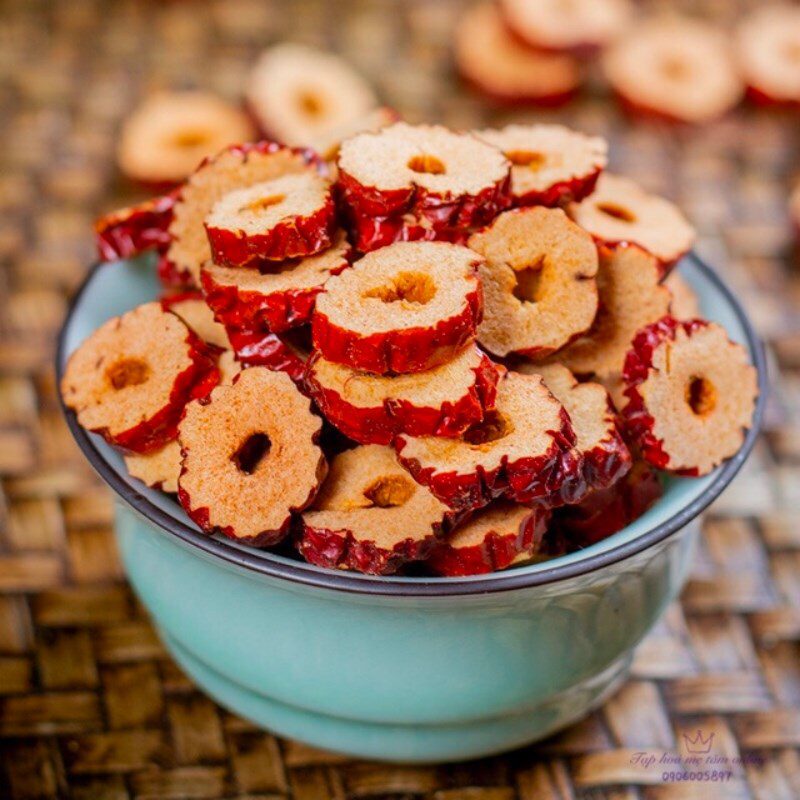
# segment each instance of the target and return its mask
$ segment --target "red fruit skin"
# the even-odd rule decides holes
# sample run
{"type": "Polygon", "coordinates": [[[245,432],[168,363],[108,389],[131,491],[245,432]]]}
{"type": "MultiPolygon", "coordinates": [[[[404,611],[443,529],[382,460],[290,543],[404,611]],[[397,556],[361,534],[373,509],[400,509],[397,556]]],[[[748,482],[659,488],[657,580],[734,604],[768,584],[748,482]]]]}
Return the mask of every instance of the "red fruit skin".
{"type": "Polygon", "coordinates": [[[303,522],[303,529],[298,542],[298,550],[308,562],[318,566],[330,568],[347,568],[368,574],[381,575],[391,574],[410,561],[417,561],[427,558],[442,531],[440,527],[432,530],[431,534],[419,540],[406,539],[389,549],[379,547],[374,540],[357,540],[348,529],[334,530],[322,528],[314,528],[303,522]]]}
{"type": "Polygon", "coordinates": [[[354,248],[364,254],[399,241],[444,241],[465,246],[471,232],[467,229],[457,229],[449,227],[435,228],[409,221],[404,217],[373,217],[350,212],[347,216],[347,226],[354,248]]]}
{"type": "Polygon", "coordinates": [[[238,359],[244,367],[257,366],[265,366],[271,370],[285,372],[299,386],[303,386],[303,377],[305,369],[305,360],[289,346],[277,334],[258,332],[243,332],[230,329],[226,329],[234,351],[238,359]]]}
{"type": "MultiPolygon", "coordinates": [[[[202,269],[201,280],[205,300],[214,313],[216,319],[228,328],[255,333],[265,332],[280,333],[307,323],[311,320],[317,295],[323,291],[323,286],[273,292],[268,294],[242,290],[233,285],[224,285],[216,283],[211,272],[202,269]]],[[[330,275],[337,275],[349,266],[345,261],[339,270],[331,270],[330,275]]]]}
{"type": "Polygon", "coordinates": [[[186,404],[192,400],[205,398],[219,382],[220,375],[215,362],[216,349],[210,347],[193,332],[189,330],[186,341],[189,346],[189,353],[192,363],[182,372],[175,379],[168,403],[156,414],[136,425],[116,435],[111,435],[107,429],[92,429],[96,433],[102,435],[110,444],[131,452],[146,454],[159,449],[177,436],[177,427],[186,404]]]}
{"type": "Polygon", "coordinates": [[[629,471],[633,462],[632,456],[619,430],[615,426],[605,439],[589,451],[584,452],[584,474],[588,485],[593,488],[600,489],[613,485],[629,471]]]}
{"type": "Polygon", "coordinates": [[[313,214],[307,217],[298,216],[280,223],[265,231],[248,234],[243,231],[217,227],[204,223],[214,262],[223,266],[258,268],[260,261],[279,261],[313,255],[330,247],[336,228],[336,212],[333,199],[329,196],[323,206],[313,214]]]}
{"type": "Polygon", "coordinates": [[[774,109],[778,110],[782,109],[795,111],[800,109],[800,100],[794,100],[777,98],[752,85],[746,86],[746,97],[749,102],[761,108],[774,109]]]}
{"type": "Polygon", "coordinates": [[[168,247],[170,240],[168,230],[177,196],[177,191],[154,198],[133,206],[117,210],[96,220],[94,227],[97,250],[101,261],[111,261],[130,258],[152,249],[162,252],[168,247]]]}
{"type": "Polygon", "coordinates": [[[428,328],[418,327],[371,334],[366,336],[337,326],[316,309],[312,317],[312,336],[314,347],[322,353],[328,360],[349,366],[356,370],[380,374],[394,373],[398,374],[421,372],[446,362],[460,349],[475,338],[477,327],[483,316],[483,291],[479,286],[466,297],[467,303],[461,312],[428,328]]]}
{"type": "Polygon", "coordinates": [[[541,206],[552,208],[560,207],[572,202],[579,202],[593,193],[600,175],[603,170],[599,168],[591,173],[555,183],[543,190],[533,190],[514,197],[514,207],[541,206]]]}
{"type": "Polygon", "coordinates": [[[509,461],[507,456],[502,457],[498,466],[488,471],[478,464],[473,473],[438,472],[432,467],[423,467],[417,459],[403,457],[402,453],[407,441],[403,435],[396,436],[394,444],[400,462],[417,482],[427,487],[441,501],[453,509],[466,512],[476,510],[501,497],[526,505],[535,503],[547,505],[560,503],[562,490],[569,496],[580,489],[579,460],[569,456],[575,442],[575,436],[566,411],[562,409],[560,431],[548,431],[553,440],[547,451],[541,455],[509,461]]]}
{"type": "Polygon", "coordinates": [[[188,270],[182,270],[178,268],[176,264],[167,257],[166,253],[160,254],[157,266],[157,275],[164,289],[171,291],[189,291],[198,289],[191,274],[188,270]]]}
{"type": "Polygon", "coordinates": [[[447,577],[453,577],[485,574],[508,567],[520,553],[532,553],[539,549],[551,514],[543,508],[534,507],[517,532],[506,535],[490,532],[481,544],[472,546],[456,547],[445,541],[436,544],[427,559],[426,564],[436,574],[447,577]]]}
{"type": "Polygon", "coordinates": [[[696,478],[699,474],[698,468],[691,468],[676,470],[669,468],[670,455],[663,449],[663,440],[657,438],[653,433],[655,421],[647,410],[643,399],[637,387],[645,381],[652,366],[652,358],[657,347],[667,340],[675,341],[678,329],[682,328],[688,334],[708,326],[708,321],[697,319],[682,322],[668,316],[640,330],[635,336],[626,358],[623,370],[623,377],[626,387],[623,393],[629,399],[622,411],[626,435],[638,444],[645,459],[658,469],[668,469],[675,474],[696,478]]]}
{"type": "Polygon", "coordinates": [[[656,471],[644,462],[638,462],[627,475],[611,486],[593,491],[577,505],[567,506],[557,511],[554,520],[557,528],[573,547],[586,547],[602,540],[622,529],[639,517],[661,497],[663,491],[656,471]]]}
{"type": "Polygon", "coordinates": [[[320,357],[317,352],[308,362],[305,375],[305,385],[312,399],[316,402],[326,419],[348,437],[362,444],[390,444],[400,432],[410,436],[427,436],[458,437],[472,425],[482,420],[486,410],[494,407],[497,383],[500,376],[499,368],[484,354],[475,372],[476,380],[468,393],[454,402],[444,402],[441,407],[415,406],[407,401],[388,399],[380,406],[362,407],[350,404],[335,390],[322,386],[314,377],[314,366],[320,357]]]}

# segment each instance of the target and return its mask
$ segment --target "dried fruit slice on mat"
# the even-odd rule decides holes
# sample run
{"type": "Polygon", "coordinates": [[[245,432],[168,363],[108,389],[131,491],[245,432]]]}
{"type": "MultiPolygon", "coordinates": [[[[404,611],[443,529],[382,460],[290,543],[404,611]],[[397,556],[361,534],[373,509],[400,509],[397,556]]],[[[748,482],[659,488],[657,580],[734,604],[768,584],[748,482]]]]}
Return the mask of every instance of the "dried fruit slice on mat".
{"type": "Polygon", "coordinates": [[[565,538],[573,549],[585,547],[600,541],[622,529],[637,519],[661,497],[663,490],[657,472],[645,461],[636,461],[626,475],[609,487],[592,491],[578,504],[565,506],[556,510],[551,527],[565,538]]]}
{"type": "Polygon", "coordinates": [[[459,436],[472,425],[481,421],[487,410],[493,407],[497,382],[502,368],[492,363],[489,358],[474,346],[468,346],[447,363],[425,372],[405,375],[381,376],[357,371],[324,359],[318,354],[309,361],[305,378],[309,392],[327,419],[349,438],[361,443],[390,444],[398,433],[414,436],[459,436]]]}
{"type": "Polygon", "coordinates": [[[215,320],[213,311],[209,307],[200,292],[192,291],[168,296],[161,299],[162,308],[175,314],[206,343],[225,350],[230,349],[231,345],[224,326],[215,320]]]}
{"type": "Polygon", "coordinates": [[[415,483],[398,463],[393,450],[379,445],[365,445],[343,452],[333,459],[328,477],[312,510],[303,514],[303,529],[298,546],[306,560],[319,566],[351,569],[373,574],[390,574],[409,561],[425,558],[441,533],[449,510],[425,488],[415,483]]]}
{"type": "Polygon", "coordinates": [[[495,409],[485,415],[484,420],[469,429],[459,438],[397,436],[396,447],[400,461],[418,482],[429,487],[438,498],[454,509],[474,510],[501,496],[522,503],[544,500],[559,492],[564,483],[580,466],[566,460],[576,440],[565,409],[545,387],[541,377],[510,372],[498,383],[495,409]]]}
{"type": "Polygon", "coordinates": [[[615,483],[630,469],[632,458],[619,430],[616,416],[607,391],[602,385],[595,383],[579,383],[567,368],[557,364],[545,365],[525,365],[520,368],[524,374],[540,374],[549,390],[566,409],[577,438],[576,448],[580,458],[582,483],[587,489],[607,487],[615,483]]]}
{"type": "Polygon", "coordinates": [[[191,399],[205,397],[218,382],[218,372],[207,346],[176,315],[163,310],[157,301],[137,307],[121,316],[110,319],[90,335],[70,357],[62,381],[62,392],[65,404],[76,412],[78,422],[86,429],[103,435],[110,443],[134,452],[147,453],[158,449],[176,436],[176,426],[185,406],[191,399]]]}
{"type": "Polygon", "coordinates": [[[94,226],[96,244],[99,257],[103,260],[108,261],[131,258],[149,250],[165,251],[171,241],[168,232],[176,199],[176,193],[170,193],[135,205],[114,211],[97,219],[94,226]]]}
{"type": "Polygon", "coordinates": [[[340,274],[329,279],[322,294],[318,296],[312,322],[313,344],[328,360],[347,365],[357,370],[381,374],[424,371],[445,362],[473,338],[482,314],[482,294],[476,267],[481,258],[468,248],[441,242],[395,243],[368,254],[340,274]]]}
{"type": "Polygon", "coordinates": [[[513,204],[518,206],[541,205],[552,207],[583,199],[593,191],[599,176],[607,162],[607,144],[604,139],[583,134],[560,125],[551,124],[513,125],[500,129],[476,130],[475,135],[501,150],[512,164],[511,171],[513,204]]]}
{"type": "Polygon", "coordinates": [[[678,271],[673,270],[662,283],[669,289],[671,296],[669,315],[680,320],[692,319],[700,316],[700,306],[698,297],[689,283],[682,277],[678,271]]]}
{"type": "Polygon", "coordinates": [[[145,454],[129,454],[124,457],[125,463],[130,475],[152,488],[158,489],[164,492],[174,494],[178,492],[178,479],[181,469],[181,449],[177,439],[169,442],[161,448],[153,452],[145,454]]]}
{"type": "Polygon", "coordinates": [[[414,126],[399,122],[374,133],[360,133],[342,143],[338,160],[338,185],[342,202],[357,217],[401,215],[410,212],[426,219],[436,227],[465,227],[488,223],[497,213],[510,205],[510,164],[499,150],[469,134],[455,133],[441,126],[414,126]]]}
{"type": "Polygon", "coordinates": [[[588,332],[551,358],[561,363],[581,378],[595,378],[610,390],[613,384],[621,378],[625,357],[635,334],[639,329],[668,313],[671,297],[668,289],[659,284],[660,269],[655,258],[634,245],[611,250],[601,249],[597,282],[599,297],[598,313],[588,332]]]}
{"type": "Polygon", "coordinates": [[[281,332],[309,322],[317,297],[330,277],[341,272],[349,266],[350,248],[343,235],[338,235],[333,247],[319,254],[298,260],[262,264],[260,269],[245,267],[234,268],[205,263],[201,271],[201,280],[206,300],[216,316],[227,328],[245,332],[281,332]]]}
{"type": "Polygon", "coordinates": [[[292,174],[303,173],[314,170],[315,157],[311,152],[292,149],[270,142],[264,141],[252,144],[245,144],[228,147],[216,156],[203,162],[181,188],[179,200],[175,205],[169,231],[172,241],[166,255],[174,270],[179,273],[188,273],[198,286],[201,265],[211,259],[211,251],[203,222],[217,202],[231,191],[292,174]]]}
{"type": "Polygon", "coordinates": [[[756,370],[750,363],[745,348],[730,341],[723,327],[703,320],[677,321],[669,316],[641,330],[635,337],[625,362],[624,375],[626,406],[622,409],[627,431],[638,443],[645,459],[660,469],[691,476],[704,475],[737,452],[751,423],[758,390],[756,370]]]}
{"type": "Polygon", "coordinates": [[[306,508],[313,499],[326,470],[325,459],[317,443],[323,421],[311,412],[308,399],[301,395],[287,375],[254,366],[242,371],[232,385],[216,387],[207,402],[189,403],[179,428],[179,439],[183,453],[183,466],[179,481],[179,501],[190,517],[206,532],[223,534],[233,539],[256,546],[266,546],[280,541],[288,533],[292,513],[306,508]]]}
{"type": "Polygon", "coordinates": [[[604,71],[615,92],[632,111],[659,119],[691,123],[704,123],[724,115],[738,103],[742,94],[742,84],[733,62],[725,34],[706,23],[688,18],[671,17],[662,19],[656,18],[635,26],[605,52],[603,60],[604,71]]]}
{"type": "Polygon", "coordinates": [[[498,356],[516,353],[533,358],[542,358],[566,345],[589,328],[597,313],[598,295],[595,277],[598,269],[597,249],[591,237],[568,218],[562,210],[533,207],[503,213],[486,229],[470,237],[469,247],[486,259],[478,268],[484,291],[484,318],[478,330],[478,339],[483,346],[498,356]]]}
{"type": "Polygon", "coordinates": [[[759,103],[795,106],[800,105],[800,72],[798,68],[800,49],[800,9],[787,3],[760,7],[741,21],[737,31],[737,62],[751,98],[759,103]]]}
{"type": "Polygon", "coordinates": [[[632,4],[627,0],[543,0],[532,3],[527,0],[499,0],[500,11],[506,24],[513,33],[531,48],[548,51],[567,51],[582,54],[589,54],[609,44],[623,32],[628,25],[632,16],[632,4]]]}
{"type": "Polygon", "coordinates": [[[449,534],[446,540],[436,544],[426,561],[426,565],[436,574],[444,576],[462,576],[482,574],[504,569],[520,560],[527,560],[534,557],[541,544],[550,516],[549,512],[540,507],[531,508],[502,500],[480,511],[449,534]]]}
{"type": "Polygon", "coordinates": [[[217,264],[234,267],[257,267],[263,260],[276,261],[310,256],[328,248],[336,225],[335,210],[329,183],[317,173],[308,170],[232,191],[218,200],[205,220],[205,226],[211,248],[213,261],[217,264]]]}
{"type": "Polygon", "coordinates": [[[696,234],[694,229],[675,205],[667,200],[646,192],[634,182],[624,177],[604,173],[598,180],[596,189],[592,195],[581,203],[569,205],[568,214],[600,243],[609,246],[625,243],[636,244],[653,254],[659,261],[664,273],[692,248],[696,234]]]}
{"type": "Polygon", "coordinates": [[[500,104],[557,106],[569,101],[577,92],[583,80],[581,67],[572,57],[534,50],[522,44],[509,32],[494,3],[483,2],[462,13],[455,32],[455,64],[463,79],[491,100],[500,104]]]}
{"type": "Polygon", "coordinates": [[[122,172],[134,180],[157,185],[178,183],[187,177],[203,159],[232,144],[251,140],[255,132],[245,112],[212,94],[196,91],[181,92],[161,92],[146,99],[123,124],[118,151],[118,162],[122,172]]]}
{"type": "Polygon", "coordinates": [[[377,98],[368,83],[346,62],[335,55],[297,44],[286,43],[270,48],[263,53],[251,71],[246,89],[247,102],[263,130],[267,135],[287,144],[298,146],[314,146],[319,140],[334,131],[363,118],[377,106],[377,98]]]}

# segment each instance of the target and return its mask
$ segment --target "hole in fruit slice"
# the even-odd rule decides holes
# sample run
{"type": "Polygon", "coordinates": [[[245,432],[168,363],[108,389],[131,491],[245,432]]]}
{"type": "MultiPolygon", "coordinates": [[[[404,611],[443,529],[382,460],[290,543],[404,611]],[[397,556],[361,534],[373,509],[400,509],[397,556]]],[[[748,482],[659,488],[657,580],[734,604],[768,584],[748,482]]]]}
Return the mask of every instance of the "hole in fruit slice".
{"type": "Polygon", "coordinates": [[[425,154],[414,156],[408,161],[407,166],[409,169],[417,173],[432,174],[438,175],[446,172],[445,164],[441,160],[436,157],[431,155],[425,154]]]}
{"type": "Polygon", "coordinates": [[[510,420],[503,414],[495,410],[488,412],[483,421],[472,426],[464,433],[463,437],[466,442],[472,445],[481,445],[496,441],[506,437],[513,432],[513,426],[510,420]]]}
{"type": "Polygon", "coordinates": [[[660,64],[661,73],[669,80],[677,82],[683,82],[692,77],[693,72],[689,64],[684,60],[678,57],[672,56],[663,58],[660,64]]]}
{"type": "Polygon", "coordinates": [[[325,111],[325,104],[319,94],[310,90],[306,90],[299,93],[297,99],[297,103],[302,112],[308,116],[316,118],[322,116],[325,111]]]}
{"type": "Polygon", "coordinates": [[[545,154],[536,151],[520,150],[515,150],[504,153],[513,165],[525,167],[533,171],[537,171],[545,165],[547,158],[545,154]]]}
{"type": "Polygon", "coordinates": [[[700,377],[692,377],[686,385],[685,394],[685,399],[694,414],[701,417],[705,417],[712,413],[716,406],[716,390],[713,384],[707,379],[700,377]]]}
{"type": "Polygon", "coordinates": [[[436,285],[429,275],[418,272],[401,272],[394,278],[390,284],[371,289],[364,293],[364,298],[376,298],[385,303],[392,303],[402,301],[424,305],[431,301],[436,293],[436,285]]]}
{"type": "Polygon", "coordinates": [[[632,223],[636,222],[636,217],[634,213],[628,209],[620,205],[613,203],[598,203],[596,206],[597,210],[606,215],[627,223],[632,223]]]}
{"type": "Polygon", "coordinates": [[[173,143],[178,147],[184,149],[193,149],[206,146],[210,140],[207,131],[195,130],[187,130],[177,134],[173,139],[173,143]]]}
{"type": "Polygon", "coordinates": [[[526,268],[515,272],[516,284],[513,290],[514,296],[521,301],[533,303],[537,302],[541,298],[542,269],[544,259],[540,259],[537,263],[526,268]]]}
{"type": "Polygon", "coordinates": [[[245,211],[258,212],[263,211],[284,201],[285,199],[285,195],[278,194],[260,198],[259,198],[249,203],[241,208],[240,211],[245,211]]]}
{"type": "Polygon", "coordinates": [[[120,390],[129,387],[143,384],[148,379],[150,372],[149,364],[139,359],[122,359],[109,366],[106,371],[106,378],[115,390],[120,390]]]}
{"type": "Polygon", "coordinates": [[[800,40],[787,42],[783,49],[783,55],[785,60],[793,64],[797,64],[800,63],[800,40]]]}
{"type": "Polygon", "coordinates": [[[246,474],[252,474],[256,469],[259,464],[268,454],[271,447],[271,441],[268,435],[262,432],[258,432],[249,436],[231,457],[239,470],[246,474]]]}
{"type": "Polygon", "coordinates": [[[363,495],[373,506],[383,508],[390,508],[402,506],[413,497],[415,487],[411,480],[399,475],[392,475],[379,478],[363,491],[363,495]]]}

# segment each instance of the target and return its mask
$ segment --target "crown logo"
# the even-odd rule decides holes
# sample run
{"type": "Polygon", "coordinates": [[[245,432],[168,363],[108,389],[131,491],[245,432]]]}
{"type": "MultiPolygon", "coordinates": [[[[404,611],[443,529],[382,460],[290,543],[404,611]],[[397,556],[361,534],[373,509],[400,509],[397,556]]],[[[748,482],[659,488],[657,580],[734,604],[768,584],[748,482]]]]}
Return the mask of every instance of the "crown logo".
{"type": "Polygon", "coordinates": [[[698,729],[695,736],[691,737],[687,734],[682,734],[687,752],[691,754],[708,754],[711,749],[715,733],[710,733],[708,737],[703,737],[702,730],[698,729]]]}

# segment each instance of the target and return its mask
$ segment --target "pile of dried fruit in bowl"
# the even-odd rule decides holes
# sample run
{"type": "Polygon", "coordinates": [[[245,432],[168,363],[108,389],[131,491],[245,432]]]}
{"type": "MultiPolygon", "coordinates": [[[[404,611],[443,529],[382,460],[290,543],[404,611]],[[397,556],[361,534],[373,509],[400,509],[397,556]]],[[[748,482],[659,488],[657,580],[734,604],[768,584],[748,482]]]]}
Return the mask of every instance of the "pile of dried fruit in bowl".
{"type": "Polygon", "coordinates": [[[201,529],[262,548],[286,540],[312,565],[389,575],[414,564],[414,574],[472,575],[555,557],[609,537],[645,512],[661,495],[660,473],[704,476],[737,451],[752,420],[757,378],[744,350],[718,325],[698,318],[692,289],[671,269],[692,246],[694,231],[677,208],[623,178],[604,174],[606,143],[559,126],[535,125],[468,133],[397,123],[379,131],[358,133],[342,143],[334,173],[316,152],[266,141],[232,146],[204,161],[173,194],[100,219],[96,231],[102,257],[112,260],[155,249],[165,296],[107,322],[84,341],[67,363],[61,392],[81,425],[123,450],[132,477],[174,495],[201,529]]]}

